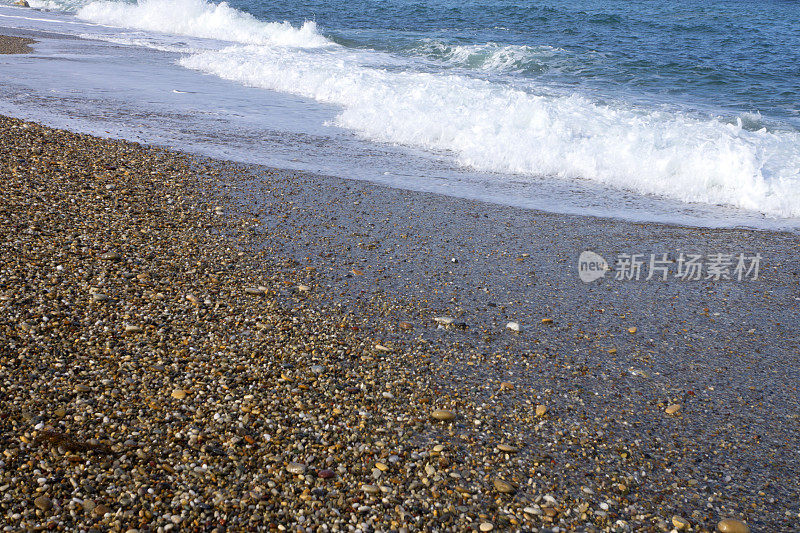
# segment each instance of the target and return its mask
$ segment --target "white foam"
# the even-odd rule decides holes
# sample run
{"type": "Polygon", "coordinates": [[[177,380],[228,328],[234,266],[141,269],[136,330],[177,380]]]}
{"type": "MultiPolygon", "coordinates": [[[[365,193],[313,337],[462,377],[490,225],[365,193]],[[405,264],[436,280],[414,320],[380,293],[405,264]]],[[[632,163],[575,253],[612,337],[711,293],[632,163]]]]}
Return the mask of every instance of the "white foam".
{"type": "Polygon", "coordinates": [[[77,9],[77,16],[81,19],[101,24],[187,36],[251,44],[305,47],[327,46],[331,43],[317,31],[315,22],[307,22],[299,29],[286,22],[262,22],[251,15],[232,8],[225,2],[215,4],[200,0],[141,0],[135,4],[107,1],[92,2],[77,9]]]}
{"type": "Polygon", "coordinates": [[[289,51],[257,46],[235,46],[218,51],[206,52],[181,59],[181,65],[249,85],[286,92],[341,106],[337,123],[371,140],[409,145],[454,153],[460,163],[479,170],[591,180],[634,192],[659,195],[684,201],[729,205],[781,216],[800,216],[800,135],[794,132],[749,131],[714,118],[702,119],[675,112],[596,104],[584,97],[536,96],[520,89],[463,76],[381,69],[370,66],[363,60],[368,53],[339,49],[289,51]]]}
{"type": "Polygon", "coordinates": [[[134,2],[78,0],[30,0],[31,7],[57,10],[75,13],[79,19],[99,24],[123,28],[143,30],[168,34],[251,44],[303,47],[316,47],[332,44],[317,31],[316,24],[310,21],[297,29],[287,22],[263,22],[249,14],[230,7],[227,2],[215,3],[202,0],[138,0],[134,2]]]}
{"type": "Polygon", "coordinates": [[[546,46],[508,45],[494,42],[465,45],[454,45],[431,39],[424,39],[410,51],[415,54],[453,66],[461,67],[490,72],[525,72],[536,68],[541,69],[559,59],[564,51],[558,48],[546,46]]]}

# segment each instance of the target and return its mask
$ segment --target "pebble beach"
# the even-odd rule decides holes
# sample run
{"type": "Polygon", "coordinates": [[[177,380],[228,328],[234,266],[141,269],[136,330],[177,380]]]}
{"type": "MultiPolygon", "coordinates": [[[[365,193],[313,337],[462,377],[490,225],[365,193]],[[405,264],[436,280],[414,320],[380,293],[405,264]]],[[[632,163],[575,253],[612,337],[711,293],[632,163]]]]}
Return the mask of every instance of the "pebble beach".
{"type": "Polygon", "coordinates": [[[797,235],[739,230],[705,230],[538,213],[339,179],[220,162],[129,142],[106,140],[0,116],[0,410],[0,514],[6,530],[125,531],[797,531],[800,517],[798,473],[797,304],[797,235]],[[654,241],[676,250],[686,246],[758,250],[768,258],[761,285],[624,283],[585,287],[571,266],[587,241],[601,250],[648,251],[654,241]]]}

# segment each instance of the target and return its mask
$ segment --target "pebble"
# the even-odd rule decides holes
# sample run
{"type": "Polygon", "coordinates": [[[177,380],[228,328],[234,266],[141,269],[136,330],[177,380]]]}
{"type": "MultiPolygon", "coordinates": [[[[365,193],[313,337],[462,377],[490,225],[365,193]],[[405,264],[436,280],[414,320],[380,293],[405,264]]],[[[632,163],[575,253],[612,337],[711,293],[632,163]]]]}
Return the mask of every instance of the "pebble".
{"type": "Polygon", "coordinates": [[[113,261],[117,261],[121,260],[121,255],[118,253],[114,251],[111,251],[104,253],[100,256],[102,260],[113,261]]]}
{"type": "Polygon", "coordinates": [[[375,485],[370,484],[366,484],[361,487],[362,491],[368,494],[378,494],[381,492],[379,487],[375,485]]]}
{"type": "Polygon", "coordinates": [[[499,478],[494,478],[493,481],[494,488],[501,493],[516,493],[516,487],[512,484],[499,478]]]}
{"type": "Polygon", "coordinates": [[[75,386],[75,390],[78,392],[83,393],[90,392],[91,388],[83,384],[79,384],[75,386]]]}
{"type": "Polygon", "coordinates": [[[671,520],[674,527],[679,530],[683,530],[688,528],[690,524],[687,520],[682,517],[675,515],[671,520]]]}
{"type": "Polygon", "coordinates": [[[537,417],[542,417],[546,414],[548,410],[547,406],[546,406],[542,404],[538,404],[535,411],[537,417]]]}
{"type": "Polygon", "coordinates": [[[307,467],[303,463],[291,462],[287,465],[286,470],[290,473],[298,475],[305,473],[307,467]]]}
{"type": "Polygon", "coordinates": [[[387,465],[381,462],[376,462],[375,465],[375,467],[379,470],[383,472],[387,471],[389,468],[387,465]]]}
{"type": "Polygon", "coordinates": [[[678,413],[681,409],[681,405],[677,404],[670,404],[665,410],[666,414],[670,415],[674,415],[678,413]]]}
{"type": "Polygon", "coordinates": [[[310,292],[311,290],[311,288],[309,286],[300,284],[300,285],[297,286],[297,290],[301,292],[310,292]]]}
{"type": "Polygon", "coordinates": [[[628,330],[629,333],[631,334],[635,334],[637,332],[637,328],[635,327],[630,327],[628,330]]]}
{"type": "Polygon", "coordinates": [[[317,472],[317,476],[323,479],[329,479],[335,476],[335,472],[333,470],[329,469],[322,469],[317,472]]]}
{"type": "Polygon", "coordinates": [[[140,326],[132,325],[126,325],[124,329],[125,333],[139,333],[143,331],[143,330],[140,326]]]}
{"type": "Polygon", "coordinates": [[[52,501],[48,497],[44,496],[39,496],[34,500],[34,504],[36,507],[44,512],[50,511],[53,506],[52,501]]]}
{"type": "Polygon", "coordinates": [[[512,382],[501,382],[500,386],[500,390],[511,390],[515,388],[515,386],[512,382]]]}
{"type": "Polygon", "coordinates": [[[441,317],[436,317],[435,316],[434,321],[441,325],[447,326],[452,325],[455,321],[452,317],[440,316],[441,317]]]}
{"type": "Polygon", "coordinates": [[[171,394],[172,398],[174,398],[178,400],[182,400],[186,398],[188,392],[183,389],[174,389],[171,394]]]}
{"type": "Polygon", "coordinates": [[[507,323],[506,328],[515,332],[519,332],[521,331],[521,327],[519,323],[519,322],[512,321],[507,323]]]}
{"type": "Polygon", "coordinates": [[[266,293],[264,291],[258,288],[250,287],[244,289],[244,293],[252,295],[262,296],[266,293]]]}
{"type": "Polygon", "coordinates": [[[497,449],[503,452],[508,453],[515,453],[519,451],[519,448],[510,445],[504,444],[497,444],[497,449]]]}
{"type": "Polygon", "coordinates": [[[748,525],[740,520],[728,518],[720,521],[717,525],[717,530],[721,533],[750,533],[750,529],[748,525]]]}
{"type": "Polygon", "coordinates": [[[431,417],[437,420],[442,421],[450,421],[456,418],[456,413],[452,411],[443,409],[437,409],[431,412],[431,417]]]}
{"type": "Polygon", "coordinates": [[[101,504],[94,506],[93,512],[94,515],[98,517],[102,517],[107,514],[111,512],[111,509],[105,505],[101,504]]]}
{"type": "Polygon", "coordinates": [[[553,319],[551,318],[543,318],[541,321],[542,324],[553,324],[553,319]]]}
{"type": "Polygon", "coordinates": [[[493,530],[494,528],[493,524],[488,522],[482,522],[479,527],[480,531],[485,532],[489,532],[493,530]]]}

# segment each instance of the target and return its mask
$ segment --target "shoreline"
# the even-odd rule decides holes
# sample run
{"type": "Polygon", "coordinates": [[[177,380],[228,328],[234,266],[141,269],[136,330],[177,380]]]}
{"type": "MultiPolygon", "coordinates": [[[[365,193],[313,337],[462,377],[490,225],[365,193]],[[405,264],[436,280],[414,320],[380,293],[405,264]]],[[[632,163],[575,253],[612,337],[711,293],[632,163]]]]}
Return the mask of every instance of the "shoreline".
{"type": "Polygon", "coordinates": [[[148,530],[167,525],[207,529],[221,517],[233,528],[349,523],[367,529],[476,529],[490,523],[497,530],[603,529],[624,523],[635,531],[669,531],[673,514],[683,517],[697,531],[712,531],[723,518],[743,518],[755,530],[792,531],[799,518],[792,463],[797,445],[797,374],[796,235],[748,230],[710,230],[541,213],[339,179],[220,162],[129,142],[104,140],[0,117],[7,156],[3,163],[3,252],[9,274],[0,275],[3,382],[11,384],[3,398],[6,459],[3,482],[14,492],[2,512],[17,528],[39,524],[148,530]],[[578,253],[589,247],[607,258],[619,253],[762,251],[765,257],[761,282],[580,282],[574,269],[578,253]],[[29,460],[70,474],[39,473],[47,482],[37,484],[29,460]],[[86,488],[89,477],[109,480],[117,467],[132,474],[86,488]],[[454,411],[452,423],[432,420],[434,408],[454,411]],[[521,322],[521,333],[505,330],[508,321],[521,322]],[[438,327],[439,316],[453,317],[453,325],[438,327]],[[675,416],[663,412],[673,403],[682,407],[675,416]]]}

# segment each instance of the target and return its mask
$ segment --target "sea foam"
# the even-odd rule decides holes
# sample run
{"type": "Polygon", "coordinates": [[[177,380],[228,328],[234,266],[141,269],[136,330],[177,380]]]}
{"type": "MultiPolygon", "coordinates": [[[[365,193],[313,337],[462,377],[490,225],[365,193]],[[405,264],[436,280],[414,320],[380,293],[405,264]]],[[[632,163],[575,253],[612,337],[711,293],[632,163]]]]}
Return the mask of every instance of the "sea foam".
{"type": "Polygon", "coordinates": [[[230,7],[226,2],[216,4],[200,0],[141,0],[136,3],[108,1],[96,1],[76,4],[74,0],[67,0],[63,5],[64,9],[74,10],[78,18],[100,24],[186,36],[250,44],[307,47],[327,46],[331,43],[319,33],[313,20],[306,23],[297,29],[287,22],[263,22],[248,14],[230,7]]]}
{"type": "Polygon", "coordinates": [[[630,107],[622,103],[601,105],[581,96],[541,96],[522,89],[462,75],[377,68],[373,53],[337,48],[315,50],[254,46],[233,46],[217,51],[204,52],[181,58],[181,65],[249,85],[283,92],[287,92],[342,107],[336,123],[371,140],[408,145],[452,153],[461,164],[483,171],[591,180],[638,193],[659,195],[684,201],[729,205],[781,216],[800,216],[800,135],[794,132],[747,131],[740,122],[733,125],[712,117],[702,119],[674,111],[630,107]]]}

